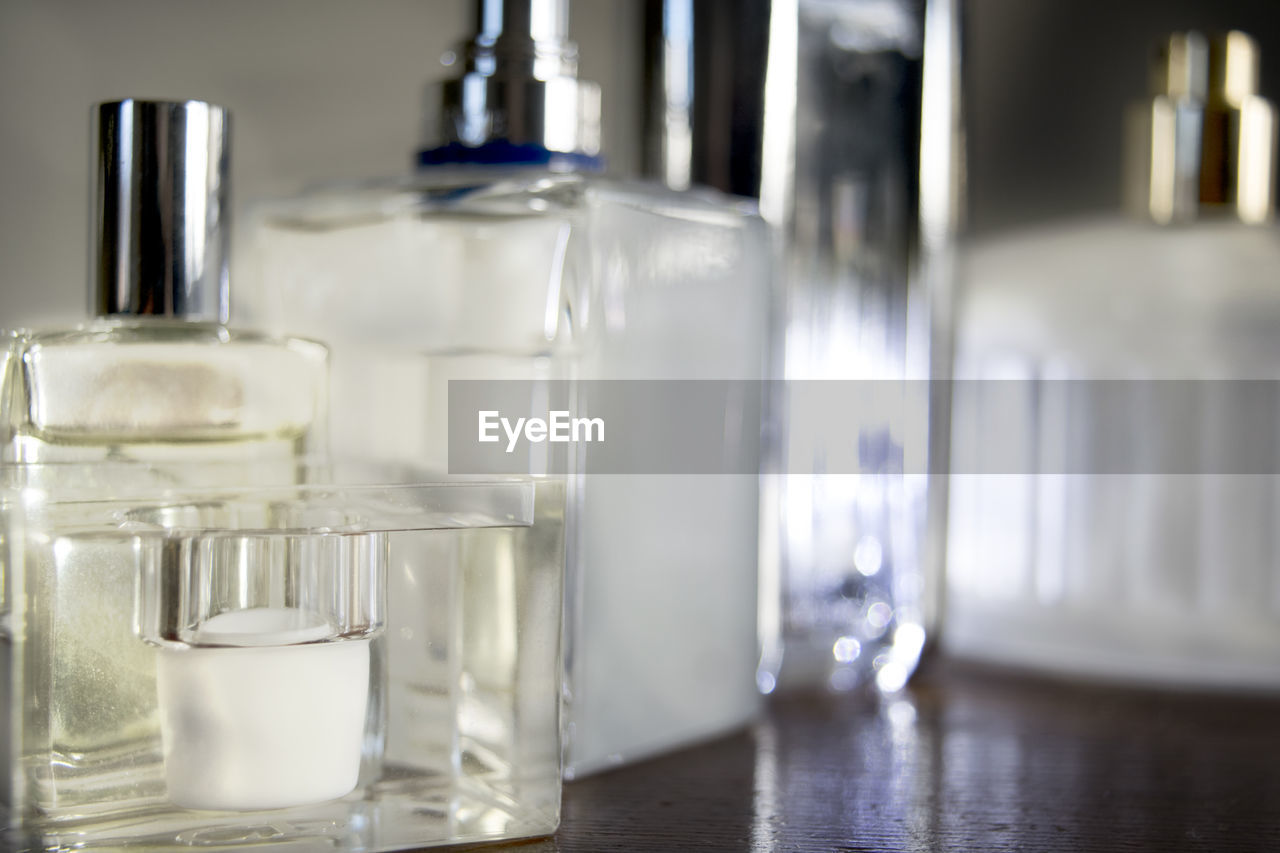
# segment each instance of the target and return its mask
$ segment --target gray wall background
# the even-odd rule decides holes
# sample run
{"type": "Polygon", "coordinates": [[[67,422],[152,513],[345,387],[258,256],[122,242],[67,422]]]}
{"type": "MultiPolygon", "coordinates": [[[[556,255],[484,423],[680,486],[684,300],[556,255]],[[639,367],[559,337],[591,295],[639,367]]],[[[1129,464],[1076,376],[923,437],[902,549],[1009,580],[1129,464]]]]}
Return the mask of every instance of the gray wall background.
{"type": "MultiPolygon", "coordinates": [[[[0,327],[74,321],[83,317],[87,289],[89,112],[92,103],[127,96],[209,98],[235,111],[234,188],[237,208],[326,179],[398,173],[406,169],[420,134],[423,86],[444,74],[438,59],[467,29],[469,0],[0,0],[0,327]]],[[[966,27],[970,229],[978,234],[1064,215],[1114,208],[1118,200],[1121,114],[1125,103],[1145,90],[1147,51],[1160,33],[1179,28],[1247,28],[1264,44],[1264,93],[1280,98],[1280,3],[1275,0],[966,0],[966,27]]],[[[632,174],[639,164],[641,0],[575,0],[571,28],[581,47],[583,76],[601,82],[605,98],[605,143],[615,172],[632,174]]]]}
{"type": "MultiPolygon", "coordinates": [[[[439,58],[462,38],[471,23],[469,0],[0,0],[0,328],[79,321],[87,308],[90,183],[90,108],[94,103],[123,97],[202,98],[233,110],[233,194],[238,212],[259,198],[285,194],[322,180],[396,174],[406,171],[421,134],[424,85],[446,75],[439,58]]],[[[616,169],[627,173],[639,159],[639,7],[630,0],[580,0],[574,5],[571,32],[581,45],[581,75],[602,84],[607,120],[604,144],[616,169]]]]}
{"type": "Polygon", "coordinates": [[[1124,105],[1146,94],[1150,52],[1162,34],[1195,28],[1210,33],[1242,28],[1259,41],[1262,52],[1262,93],[1274,102],[1280,99],[1280,0],[966,0],[966,104],[968,124],[968,203],[970,232],[978,234],[1067,215],[1119,208],[1124,105]]]}

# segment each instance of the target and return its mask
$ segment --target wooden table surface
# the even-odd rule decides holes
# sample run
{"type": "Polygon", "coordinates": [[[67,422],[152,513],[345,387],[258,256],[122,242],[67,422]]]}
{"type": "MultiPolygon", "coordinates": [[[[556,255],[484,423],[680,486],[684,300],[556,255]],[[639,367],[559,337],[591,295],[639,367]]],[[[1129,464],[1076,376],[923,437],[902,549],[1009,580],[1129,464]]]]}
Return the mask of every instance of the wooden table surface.
{"type": "Polygon", "coordinates": [[[556,838],[502,848],[524,853],[593,851],[976,851],[1280,851],[1280,698],[1196,694],[1089,685],[935,660],[925,667],[902,697],[882,705],[863,699],[810,696],[778,700],[752,730],[695,748],[569,784],[565,787],[562,826],[556,838]]]}

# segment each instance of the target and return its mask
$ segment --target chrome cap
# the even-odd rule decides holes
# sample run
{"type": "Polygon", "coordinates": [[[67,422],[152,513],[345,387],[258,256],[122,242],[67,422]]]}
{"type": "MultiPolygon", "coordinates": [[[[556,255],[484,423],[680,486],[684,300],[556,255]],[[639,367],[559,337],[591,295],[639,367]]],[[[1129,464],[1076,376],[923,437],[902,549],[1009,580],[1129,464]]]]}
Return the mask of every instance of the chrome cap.
{"type": "Polygon", "coordinates": [[[435,88],[429,97],[439,100],[428,106],[428,144],[478,147],[492,141],[541,146],[550,151],[596,155],[600,148],[600,90],[596,84],[577,79],[577,46],[568,39],[568,0],[476,0],[476,34],[458,49],[463,74],[435,88]]]}
{"type": "Polygon", "coordinates": [[[199,101],[170,102],[129,99],[97,106],[96,223],[96,277],[91,310],[99,316],[142,315],[197,321],[226,322],[228,316],[229,158],[229,114],[223,108],[199,101]]]}

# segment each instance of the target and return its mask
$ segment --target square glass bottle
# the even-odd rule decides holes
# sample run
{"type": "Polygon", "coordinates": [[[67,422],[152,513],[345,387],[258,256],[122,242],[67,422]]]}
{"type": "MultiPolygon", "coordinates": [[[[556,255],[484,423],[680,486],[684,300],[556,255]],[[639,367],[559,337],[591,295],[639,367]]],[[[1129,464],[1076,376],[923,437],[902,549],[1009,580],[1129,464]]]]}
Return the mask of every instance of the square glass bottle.
{"type": "MultiPolygon", "coordinates": [[[[338,450],[443,467],[447,462],[448,382],[461,379],[760,379],[765,377],[772,257],[770,232],[746,202],[709,192],[685,192],[600,177],[598,89],[576,78],[576,47],[567,38],[568,3],[526,3],[478,2],[476,36],[460,49],[464,74],[440,87],[433,146],[423,151],[411,177],[317,191],[264,208],[253,227],[256,282],[241,304],[246,319],[269,328],[288,326],[330,343],[334,376],[333,441],[338,450]]],[[[568,734],[567,773],[572,776],[728,731],[752,718],[760,702],[755,689],[758,490],[755,476],[608,475],[587,470],[571,478],[566,654],[568,734]]],[[[756,470],[755,442],[725,449],[731,470],[756,470]]],[[[743,411],[725,430],[758,434],[761,425],[743,411]]],[[[530,473],[546,471],[534,457],[530,473]]]]}

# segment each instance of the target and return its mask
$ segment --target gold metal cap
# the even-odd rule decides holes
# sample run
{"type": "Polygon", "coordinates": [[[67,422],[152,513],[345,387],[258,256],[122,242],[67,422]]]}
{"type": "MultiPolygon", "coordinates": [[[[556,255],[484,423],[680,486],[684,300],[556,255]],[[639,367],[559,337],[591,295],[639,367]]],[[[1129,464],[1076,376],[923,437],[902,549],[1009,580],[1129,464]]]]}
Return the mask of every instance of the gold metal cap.
{"type": "Polygon", "coordinates": [[[1155,96],[1166,96],[1177,99],[1206,100],[1209,80],[1209,46],[1204,36],[1197,32],[1173,33],[1157,45],[1150,68],[1150,95],[1155,96]]]}
{"type": "Polygon", "coordinates": [[[1212,39],[1209,44],[1208,65],[1208,87],[1207,100],[1210,107],[1217,109],[1241,108],[1249,98],[1258,94],[1260,66],[1260,53],[1256,40],[1241,31],[1232,31],[1212,39]]]}
{"type": "Polygon", "coordinates": [[[1151,98],[1130,108],[1126,122],[1125,202],[1131,212],[1160,224],[1186,223],[1209,211],[1224,211],[1251,225],[1271,220],[1275,206],[1277,120],[1274,105],[1258,95],[1260,57],[1257,43],[1245,33],[1234,31],[1210,40],[1196,32],[1175,33],[1158,45],[1150,71],[1151,98]]]}
{"type": "Polygon", "coordinates": [[[1274,105],[1258,95],[1260,57],[1257,43],[1245,33],[1233,31],[1212,40],[1209,54],[1208,95],[1204,117],[1200,177],[1200,202],[1202,206],[1226,209],[1244,222],[1254,224],[1270,221],[1274,213],[1276,169],[1277,119],[1274,105]]]}

